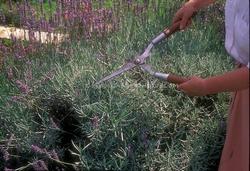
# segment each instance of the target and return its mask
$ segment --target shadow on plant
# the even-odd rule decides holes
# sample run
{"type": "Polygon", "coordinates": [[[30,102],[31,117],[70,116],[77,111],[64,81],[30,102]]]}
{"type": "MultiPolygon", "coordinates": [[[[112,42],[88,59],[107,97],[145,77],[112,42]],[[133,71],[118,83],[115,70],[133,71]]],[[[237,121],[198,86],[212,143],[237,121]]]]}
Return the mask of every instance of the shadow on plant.
{"type": "Polygon", "coordinates": [[[214,103],[218,100],[218,96],[216,95],[207,95],[209,96],[199,97],[196,99],[195,107],[201,107],[205,108],[208,112],[211,112],[215,110],[215,108],[214,103]]]}
{"type": "MultiPolygon", "coordinates": [[[[63,97],[56,96],[48,100],[48,102],[47,106],[49,115],[60,129],[59,137],[59,141],[55,142],[56,146],[60,148],[64,149],[63,160],[63,161],[68,163],[72,163],[76,162],[77,159],[71,154],[69,150],[73,151],[72,142],[76,140],[77,139],[81,139],[81,141],[89,141],[86,135],[81,129],[81,125],[80,121],[81,121],[70,100],[63,97]]],[[[70,167],[69,170],[73,170],[75,168],[70,167]]]]}
{"type": "Polygon", "coordinates": [[[200,135],[199,141],[195,141],[194,146],[197,149],[194,152],[193,157],[191,158],[189,166],[187,170],[190,171],[197,171],[201,169],[198,168],[204,168],[201,170],[207,171],[217,171],[219,166],[221,153],[222,153],[223,145],[225,140],[226,132],[226,125],[224,120],[218,122],[218,126],[214,129],[209,128],[209,129],[205,128],[200,135]]]}

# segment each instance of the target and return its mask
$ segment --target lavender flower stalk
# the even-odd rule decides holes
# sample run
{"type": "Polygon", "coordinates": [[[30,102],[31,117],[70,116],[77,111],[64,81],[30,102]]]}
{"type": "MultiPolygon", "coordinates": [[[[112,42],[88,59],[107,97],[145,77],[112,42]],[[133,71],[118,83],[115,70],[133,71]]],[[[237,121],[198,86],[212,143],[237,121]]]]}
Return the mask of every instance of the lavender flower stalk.
{"type": "Polygon", "coordinates": [[[17,80],[16,83],[17,86],[22,93],[27,94],[30,92],[30,87],[26,84],[19,80],[17,80]]]}
{"type": "Polygon", "coordinates": [[[31,148],[33,152],[40,154],[44,154],[45,153],[45,149],[43,149],[35,145],[31,145],[31,148]]]}
{"type": "Polygon", "coordinates": [[[11,80],[14,78],[13,69],[11,67],[7,67],[7,77],[10,81],[11,80]]]}
{"type": "Polygon", "coordinates": [[[43,160],[40,160],[33,162],[32,166],[35,171],[48,171],[48,170],[47,166],[43,160]]]}

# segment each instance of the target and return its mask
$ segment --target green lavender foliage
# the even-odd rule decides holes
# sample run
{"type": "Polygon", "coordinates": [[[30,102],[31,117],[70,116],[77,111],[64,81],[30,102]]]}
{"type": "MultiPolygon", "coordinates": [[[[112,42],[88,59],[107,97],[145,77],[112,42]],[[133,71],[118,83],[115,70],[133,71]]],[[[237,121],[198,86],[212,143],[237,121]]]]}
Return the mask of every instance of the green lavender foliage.
{"type": "MultiPolygon", "coordinates": [[[[1,82],[0,89],[1,96],[0,101],[0,122],[1,126],[0,137],[4,141],[12,132],[18,140],[18,148],[31,154],[31,145],[35,144],[47,149],[56,149],[62,160],[64,151],[70,150],[74,157],[72,164],[83,170],[163,170],[172,171],[188,170],[192,171],[211,170],[217,167],[225,134],[224,128],[221,123],[225,120],[229,101],[228,94],[223,93],[206,97],[191,98],[177,90],[175,86],[155,79],[138,69],[126,73],[114,80],[100,85],[95,85],[95,82],[114,71],[127,60],[132,58],[141,51],[149,41],[171,22],[174,12],[180,4],[171,1],[165,5],[163,1],[158,0],[156,4],[160,7],[156,12],[148,11],[146,22],[127,11],[122,18],[121,29],[105,37],[79,41],[70,40],[56,47],[52,45],[44,45],[41,51],[30,54],[26,59],[19,61],[14,60],[10,55],[5,62],[5,67],[13,66],[16,80],[23,80],[27,70],[32,70],[33,76],[29,83],[32,91],[27,95],[21,94],[16,87],[15,81],[6,79],[6,72],[1,72],[0,77],[1,82]],[[61,150],[59,144],[61,140],[60,135],[64,130],[54,128],[51,122],[51,112],[56,105],[67,111],[72,111],[79,122],[76,126],[78,131],[67,148],[61,150]],[[13,96],[22,97],[17,102],[12,100],[13,96]],[[44,77],[49,74],[50,80],[44,81],[44,77]],[[27,66],[27,61],[31,63],[27,66]]],[[[148,62],[158,71],[169,72],[184,76],[196,75],[206,77],[222,73],[232,69],[232,62],[224,50],[220,22],[215,19],[200,23],[199,13],[194,20],[193,25],[185,31],[177,33],[154,49],[148,62]]],[[[32,162],[33,158],[26,155],[27,160],[32,162]]],[[[61,122],[68,113],[61,115],[61,122]]]]}

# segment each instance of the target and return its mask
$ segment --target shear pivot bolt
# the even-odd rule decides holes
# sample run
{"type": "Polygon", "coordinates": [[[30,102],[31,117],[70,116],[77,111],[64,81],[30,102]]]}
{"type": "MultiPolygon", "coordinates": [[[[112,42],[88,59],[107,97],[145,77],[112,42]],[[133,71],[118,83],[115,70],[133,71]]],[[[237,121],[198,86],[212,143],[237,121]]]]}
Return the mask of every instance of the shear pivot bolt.
{"type": "Polygon", "coordinates": [[[135,62],[136,64],[140,64],[141,60],[140,59],[136,59],[135,62]]]}

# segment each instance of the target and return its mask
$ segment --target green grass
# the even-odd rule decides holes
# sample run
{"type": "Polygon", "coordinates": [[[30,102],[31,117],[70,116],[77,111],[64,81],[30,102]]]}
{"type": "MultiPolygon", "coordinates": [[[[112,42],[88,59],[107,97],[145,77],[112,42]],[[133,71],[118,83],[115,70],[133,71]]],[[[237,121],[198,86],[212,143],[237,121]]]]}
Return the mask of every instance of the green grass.
{"type": "MultiPolygon", "coordinates": [[[[3,73],[0,74],[1,85],[0,90],[1,95],[0,120],[4,123],[0,133],[0,137],[4,139],[7,134],[14,133],[18,139],[23,151],[30,152],[30,146],[34,144],[51,149],[56,149],[63,157],[63,150],[59,144],[61,131],[54,129],[50,121],[51,115],[56,105],[64,110],[67,102],[79,121],[78,130],[86,136],[78,135],[69,146],[70,150],[74,153],[75,161],[79,162],[83,170],[93,169],[110,170],[144,170],[159,169],[171,171],[188,170],[196,171],[216,168],[224,138],[224,130],[219,126],[221,121],[225,121],[228,105],[228,94],[222,94],[199,98],[191,98],[178,91],[175,86],[155,79],[137,69],[123,75],[113,81],[98,86],[94,85],[95,82],[116,69],[128,59],[140,52],[149,41],[153,37],[171,22],[171,16],[159,14],[158,18],[149,20],[147,24],[143,25],[136,18],[129,16],[123,23],[123,29],[111,35],[107,38],[97,39],[87,42],[71,42],[61,46],[60,50],[67,49],[66,54],[59,53],[50,45],[46,50],[27,57],[32,63],[33,79],[30,83],[33,91],[30,95],[24,97],[23,101],[16,103],[8,100],[11,96],[20,94],[14,84],[8,81],[3,73]],[[43,75],[52,70],[54,75],[53,79],[43,84],[40,81],[43,75]],[[93,118],[98,118],[98,126],[93,127],[93,118]],[[54,106],[55,101],[59,101],[62,105],[57,104],[54,106]],[[146,145],[143,139],[147,138],[146,145]],[[7,108],[6,103],[11,103],[7,108]]],[[[224,49],[219,28],[213,22],[203,23],[196,22],[187,31],[178,33],[154,49],[148,62],[156,69],[163,72],[170,72],[184,76],[197,75],[205,77],[222,73],[232,68],[231,62],[224,49]]],[[[15,65],[16,79],[23,79],[28,66],[24,62],[9,60],[5,63],[15,65]]]]}

